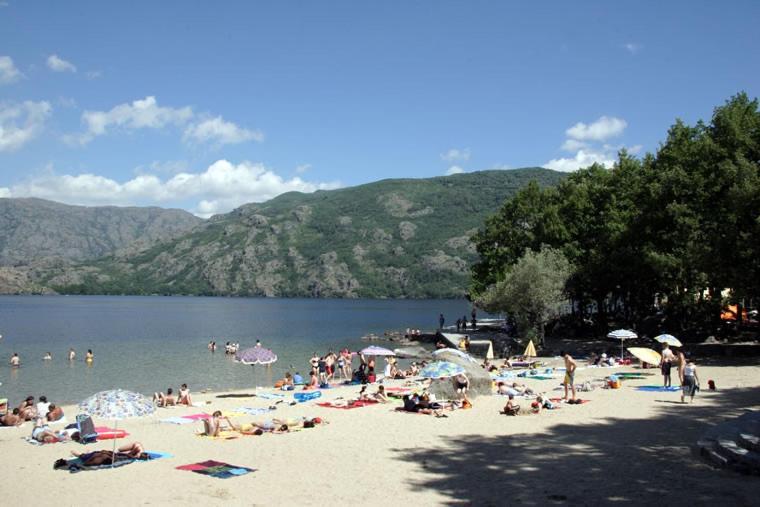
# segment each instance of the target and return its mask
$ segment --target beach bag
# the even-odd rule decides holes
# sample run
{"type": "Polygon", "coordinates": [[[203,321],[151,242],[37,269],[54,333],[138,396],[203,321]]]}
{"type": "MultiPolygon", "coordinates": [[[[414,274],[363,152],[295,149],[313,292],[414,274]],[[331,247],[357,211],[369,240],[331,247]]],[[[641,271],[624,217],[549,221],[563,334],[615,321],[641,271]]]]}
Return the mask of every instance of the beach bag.
{"type": "Polygon", "coordinates": [[[708,386],[709,390],[716,390],[716,386],[714,380],[708,380],[708,386]]]}
{"type": "Polygon", "coordinates": [[[79,436],[79,442],[83,444],[94,443],[97,439],[97,435],[92,418],[86,414],[78,414],[76,417],[76,423],[79,436]]]}

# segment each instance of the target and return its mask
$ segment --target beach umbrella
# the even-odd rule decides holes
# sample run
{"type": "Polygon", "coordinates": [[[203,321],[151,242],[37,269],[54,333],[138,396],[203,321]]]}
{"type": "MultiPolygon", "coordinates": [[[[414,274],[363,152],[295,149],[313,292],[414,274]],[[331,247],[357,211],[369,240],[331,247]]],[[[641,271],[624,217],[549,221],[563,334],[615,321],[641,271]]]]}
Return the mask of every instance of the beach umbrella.
{"type": "Polygon", "coordinates": [[[658,365],[661,361],[661,355],[656,351],[648,348],[638,347],[629,347],[628,350],[633,356],[637,358],[643,362],[648,363],[654,365],[658,365]]]}
{"type": "Polygon", "coordinates": [[[659,342],[674,347],[681,347],[682,343],[675,337],[669,334],[663,334],[658,336],[653,339],[659,342]]]}
{"type": "Polygon", "coordinates": [[[624,341],[630,339],[634,339],[638,337],[636,333],[632,331],[623,329],[619,329],[608,333],[607,337],[612,339],[616,339],[621,341],[621,360],[623,357],[624,350],[623,347],[624,341]]]}
{"type": "Polygon", "coordinates": [[[420,376],[426,378],[439,379],[452,377],[460,374],[466,371],[464,367],[448,361],[437,361],[428,365],[420,371],[420,376]]]}
{"type": "MultiPolygon", "coordinates": [[[[78,407],[81,412],[93,417],[113,420],[116,428],[119,421],[123,419],[143,417],[154,413],[156,408],[152,401],[139,393],[120,389],[99,392],[81,401],[78,407]]],[[[115,459],[116,441],[114,437],[112,465],[115,459]]]]}
{"type": "Polygon", "coordinates": [[[469,354],[465,352],[458,349],[450,348],[441,348],[443,349],[438,349],[431,354],[435,357],[438,357],[442,355],[446,355],[451,354],[466,360],[473,363],[480,364],[478,360],[469,354]]]}
{"type": "MultiPolygon", "coordinates": [[[[255,347],[250,348],[237,352],[234,357],[235,361],[247,365],[269,365],[277,361],[278,358],[276,354],[272,351],[257,344],[255,347]]],[[[257,386],[258,384],[255,367],[254,369],[254,382],[257,386]]]]}
{"type": "Polygon", "coordinates": [[[235,354],[235,360],[243,364],[250,365],[268,365],[276,362],[278,358],[276,354],[269,349],[259,346],[257,346],[240,351],[235,354]]]}
{"type": "Polygon", "coordinates": [[[396,354],[392,350],[385,348],[373,345],[365,348],[360,351],[361,354],[367,356],[393,356],[396,354]]]}
{"type": "Polygon", "coordinates": [[[526,348],[523,355],[529,357],[536,357],[537,353],[534,344],[532,340],[530,340],[529,343],[526,348]]]}

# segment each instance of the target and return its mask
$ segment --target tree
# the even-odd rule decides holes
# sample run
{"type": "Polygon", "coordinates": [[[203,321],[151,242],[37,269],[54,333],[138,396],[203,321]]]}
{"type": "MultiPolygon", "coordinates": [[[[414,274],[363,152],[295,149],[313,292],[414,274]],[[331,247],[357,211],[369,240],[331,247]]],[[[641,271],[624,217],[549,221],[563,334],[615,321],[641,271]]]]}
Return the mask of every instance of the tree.
{"type": "Polygon", "coordinates": [[[519,331],[529,338],[536,338],[539,344],[543,344],[545,326],[551,317],[555,315],[567,300],[565,293],[565,285],[571,274],[571,266],[561,251],[547,247],[537,252],[530,249],[495,283],[488,287],[475,302],[491,313],[505,313],[515,318],[519,331]]]}

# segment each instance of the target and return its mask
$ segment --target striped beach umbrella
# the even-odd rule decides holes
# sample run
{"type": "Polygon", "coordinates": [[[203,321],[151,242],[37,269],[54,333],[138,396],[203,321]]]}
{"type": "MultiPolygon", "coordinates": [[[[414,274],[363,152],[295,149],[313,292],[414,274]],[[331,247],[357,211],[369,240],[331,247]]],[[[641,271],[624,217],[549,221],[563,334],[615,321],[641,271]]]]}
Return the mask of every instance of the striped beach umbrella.
{"type": "Polygon", "coordinates": [[[460,374],[466,371],[464,367],[454,363],[446,361],[437,361],[428,365],[420,371],[419,375],[424,378],[438,379],[445,378],[449,378],[460,374]]]}

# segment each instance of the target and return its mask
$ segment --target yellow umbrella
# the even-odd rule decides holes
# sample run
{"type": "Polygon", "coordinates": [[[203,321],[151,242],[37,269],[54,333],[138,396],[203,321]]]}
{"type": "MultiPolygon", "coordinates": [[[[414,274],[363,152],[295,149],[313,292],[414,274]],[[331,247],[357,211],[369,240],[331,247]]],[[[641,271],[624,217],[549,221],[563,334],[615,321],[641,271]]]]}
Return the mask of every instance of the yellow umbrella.
{"type": "Polygon", "coordinates": [[[536,357],[537,355],[536,349],[532,340],[530,340],[528,345],[527,346],[523,355],[529,357],[536,357]]]}
{"type": "Polygon", "coordinates": [[[638,347],[629,347],[627,350],[634,356],[643,362],[654,365],[659,365],[661,361],[661,355],[656,351],[648,348],[638,347]]]}

